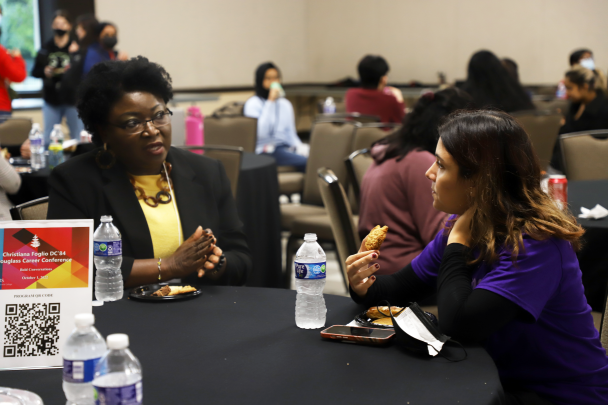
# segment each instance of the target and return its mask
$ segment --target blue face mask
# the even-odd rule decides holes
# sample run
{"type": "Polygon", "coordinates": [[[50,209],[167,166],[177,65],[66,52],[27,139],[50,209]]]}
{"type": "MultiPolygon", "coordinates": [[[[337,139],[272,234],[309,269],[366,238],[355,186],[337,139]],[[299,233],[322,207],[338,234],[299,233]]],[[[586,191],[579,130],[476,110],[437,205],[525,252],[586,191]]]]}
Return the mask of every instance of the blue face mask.
{"type": "Polygon", "coordinates": [[[581,60],[580,60],[579,64],[583,67],[588,69],[591,70],[595,70],[595,66],[593,58],[586,58],[581,60]]]}

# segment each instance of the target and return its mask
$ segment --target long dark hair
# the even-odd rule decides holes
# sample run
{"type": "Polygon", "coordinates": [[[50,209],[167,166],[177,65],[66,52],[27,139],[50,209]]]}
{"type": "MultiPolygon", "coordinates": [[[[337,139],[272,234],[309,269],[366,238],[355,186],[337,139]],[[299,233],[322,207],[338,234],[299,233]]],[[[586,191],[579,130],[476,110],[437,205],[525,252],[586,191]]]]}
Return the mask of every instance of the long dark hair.
{"type": "Polygon", "coordinates": [[[435,93],[431,92],[425,93],[416,103],[412,112],[406,115],[403,120],[403,125],[399,131],[375,143],[388,145],[386,152],[382,161],[395,157],[400,160],[414,149],[424,150],[434,154],[439,136],[437,129],[442,119],[454,111],[469,107],[472,101],[471,97],[462,90],[455,88],[448,88],[435,93]]]}
{"type": "Polygon", "coordinates": [[[497,108],[509,112],[524,110],[531,110],[535,108],[529,96],[519,82],[516,81],[508,72],[497,57],[492,52],[483,50],[476,53],[471,57],[468,67],[468,77],[462,89],[466,91],[471,95],[477,108],[497,108]]]}
{"type": "Polygon", "coordinates": [[[569,241],[576,251],[580,246],[579,239],[584,232],[570,213],[559,210],[551,198],[540,188],[541,172],[538,158],[533,148],[530,138],[514,118],[503,112],[487,110],[453,112],[439,128],[440,139],[458,165],[461,178],[472,180],[474,185],[471,197],[471,207],[474,211],[471,227],[471,247],[481,253],[473,262],[484,261],[491,263],[496,260],[498,247],[510,248],[514,262],[523,244],[523,232],[537,240],[555,237],[569,241]]]}
{"type": "Polygon", "coordinates": [[[280,77],[280,72],[278,68],[271,62],[267,62],[258,66],[255,73],[255,92],[257,96],[265,100],[269,97],[269,89],[265,89],[263,85],[265,75],[267,70],[272,69],[276,69],[280,77]]]}
{"type": "Polygon", "coordinates": [[[97,26],[99,23],[94,14],[89,13],[78,16],[76,20],[75,27],[79,26],[80,24],[86,33],[86,34],[83,38],[78,40],[80,49],[85,49],[89,47],[92,43],[97,42],[98,38],[96,31],[97,26]]]}

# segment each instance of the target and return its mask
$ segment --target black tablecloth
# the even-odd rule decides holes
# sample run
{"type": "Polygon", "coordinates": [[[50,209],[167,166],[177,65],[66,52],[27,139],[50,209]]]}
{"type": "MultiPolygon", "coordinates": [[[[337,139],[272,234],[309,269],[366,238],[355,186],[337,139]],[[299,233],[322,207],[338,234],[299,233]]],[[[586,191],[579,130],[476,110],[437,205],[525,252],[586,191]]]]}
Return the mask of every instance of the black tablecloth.
{"type": "MultiPolygon", "coordinates": [[[[237,207],[239,216],[243,222],[248,244],[252,254],[254,266],[247,283],[248,286],[265,287],[280,287],[281,274],[282,270],[281,265],[280,215],[277,170],[275,160],[271,157],[258,155],[246,152],[243,156],[237,192],[237,207]]],[[[15,195],[9,197],[15,205],[49,195],[47,181],[50,174],[49,169],[44,169],[39,171],[27,174],[22,174],[22,185],[20,191],[15,195]]]]}
{"type": "MultiPolygon", "coordinates": [[[[578,218],[578,222],[584,227],[586,231],[583,237],[583,247],[577,254],[582,274],[582,279],[588,303],[594,311],[603,312],[606,301],[606,296],[608,281],[608,249],[606,248],[608,239],[608,217],[599,220],[578,218]]],[[[608,209],[608,180],[597,180],[595,181],[573,181],[568,183],[568,198],[571,211],[576,216],[581,213],[580,208],[584,207],[590,209],[599,204],[608,209]]]]}
{"type": "MultiPolygon", "coordinates": [[[[375,403],[420,405],[425,404],[496,404],[502,392],[496,368],[488,354],[481,347],[468,347],[468,360],[453,364],[442,358],[422,359],[401,351],[394,343],[387,347],[376,347],[325,341],[320,336],[320,330],[302,330],[296,327],[294,319],[295,292],[290,290],[234,287],[204,287],[201,297],[188,301],[165,303],[155,303],[124,300],[94,308],[97,327],[103,335],[120,332],[129,334],[132,351],[142,364],[144,404],[366,404],[375,403]]],[[[0,371],[0,380],[4,386],[31,390],[41,396],[46,404],[64,404],[60,368],[50,370],[0,371]]],[[[348,323],[360,309],[349,298],[327,295],[326,299],[328,310],[328,325],[348,323]]],[[[458,356],[457,349],[450,349],[448,353],[458,356]]]]}

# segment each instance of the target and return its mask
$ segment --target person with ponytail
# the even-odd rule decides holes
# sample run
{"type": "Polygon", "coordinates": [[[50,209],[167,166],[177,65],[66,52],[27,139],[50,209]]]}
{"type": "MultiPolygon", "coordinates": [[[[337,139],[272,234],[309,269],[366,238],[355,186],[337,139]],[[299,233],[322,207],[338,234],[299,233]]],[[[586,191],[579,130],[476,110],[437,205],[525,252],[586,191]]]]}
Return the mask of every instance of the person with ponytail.
{"type": "Polygon", "coordinates": [[[471,102],[470,95],[453,87],[441,91],[425,93],[414,106],[413,111],[404,118],[403,125],[399,131],[373,144],[370,153],[375,160],[362,179],[358,230],[362,239],[375,226],[380,224],[389,226],[389,232],[383,246],[383,254],[378,260],[381,266],[380,274],[393,274],[419,254],[443,226],[446,219],[446,214],[433,208],[432,197],[428,192],[431,182],[424,177],[424,173],[434,160],[434,153],[438,138],[437,127],[441,120],[453,111],[467,107],[471,102]]]}
{"type": "Polygon", "coordinates": [[[257,67],[255,74],[255,95],[246,101],[244,108],[244,115],[258,120],[256,154],[267,154],[275,158],[278,166],[294,166],[299,172],[305,172],[307,157],[297,153],[298,150],[302,150],[302,143],[296,132],[294,111],[291,102],[285,98],[280,84],[281,76],[278,67],[271,62],[266,62],[257,67]]]}
{"type": "Polygon", "coordinates": [[[392,305],[405,306],[437,292],[439,330],[459,342],[475,342],[483,344],[495,363],[506,395],[506,404],[600,405],[608,403],[608,360],[585,298],[576,254],[584,231],[569,211],[561,211],[554,202],[540,187],[541,169],[530,138],[513,117],[497,110],[456,111],[448,117],[438,130],[440,136],[435,153],[436,159],[426,173],[435,208],[451,215],[444,230],[405,268],[392,275],[375,275],[380,266],[376,263],[383,250],[365,251],[365,240],[359,252],[346,260],[351,298],[369,308],[386,299],[392,305]]]}

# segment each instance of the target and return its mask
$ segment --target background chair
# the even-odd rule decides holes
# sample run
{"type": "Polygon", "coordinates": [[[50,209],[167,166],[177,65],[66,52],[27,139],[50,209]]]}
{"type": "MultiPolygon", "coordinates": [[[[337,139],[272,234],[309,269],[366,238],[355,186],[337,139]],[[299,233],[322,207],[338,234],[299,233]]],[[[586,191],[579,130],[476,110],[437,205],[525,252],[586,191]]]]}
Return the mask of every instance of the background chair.
{"type": "Polygon", "coordinates": [[[11,218],[14,220],[45,220],[47,215],[49,197],[47,196],[18,205],[10,209],[11,218]]]}
{"type": "Polygon", "coordinates": [[[216,146],[223,146],[240,147],[247,152],[255,152],[257,137],[257,119],[238,115],[213,115],[204,117],[205,145],[216,146]]]}
{"type": "Polygon", "coordinates": [[[243,152],[244,152],[242,147],[225,146],[182,146],[179,148],[192,151],[199,150],[203,150],[205,156],[221,161],[225,169],[228,179],[230,180],[233,197],[236,199],[237,190],[243,152]]]}
{"type": "Polygon", "coordinates": [[[561,135],[560,138],[565,173],[570,181],[608,179],[608,138],[608,129],[606,130],[587,131],[561,135]]]}
{"type": "Polygon", "coordinates": [[[361,242],[357,232],[357,228],[353,219],[353,215],[344,189],[335,175],[332,170],[325,168],[318,169],[318,177],[317,181],[324,204],[330,218],[330,222],[338,254],[338,260],[339,260],[346,289],[348,290],[348,278],[344,263],[349,256],[358,252],[361,242]]]}
{"type": "Polygon", "coordinates": [[[318,114],[315,118],[315,122],[323,122],[328,121],[333,122],[341,120],[355,121],[361,123],[367,123],[380,122],[380,117],[373,115],[369,115],[357,113],[336,113],[332,114],[318,114]]]}
{"type": "Polygon", "coordinates": [[[539,158],[542,170],[546,170],[550,163],[554,147],[558,137],[559,129],[561,126],[562,115],[556,111],[542,110],[533,110],[531,111],[524,111],[512,114],[514,117],[529,135],[535,150],[539,158]]]}
{"type": "Polygon", "coordinates": [[[355,132],[353,136],[353,141],[352,150],[354,151],[366,148],[370,148],[372,144],[392,134],[401,128],[401,124],[395,123],[385,123],[376,122],[372,123],[363,123],[355,129],[355,132]]]}
{"type": "Polygon", "coordinates": [[[239,101],[234,101],[228,103],[221,107],[213,111],[212,116],[218,117],[222,117],[226,116],[230,117],[237,116],[243,116],[245,102],[239,101]]]}
{"type": "Polygon", "coordinates": [[[373,158],[369,155],[369,149],[363,149],[357,150],[349,155],[344,161],[347,169],[349,183],[349,187],[356,201],[360,202],[360,194],[361,182],[364,175],[373,162],[373,158]]]}
{"type": "MultiPolygon", "coordinates": [[[[32,120],[28,118],[8,118],[7,120],[0,124],[0,143],[2,147],[7,146],[14,146],[21,145],[28,137],[32,127],[32,120]]],[[[76,134],[76,138],[77,140],[80,134],[76,134]]]]}

